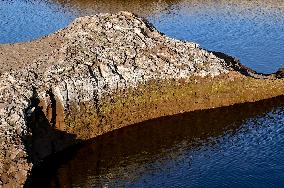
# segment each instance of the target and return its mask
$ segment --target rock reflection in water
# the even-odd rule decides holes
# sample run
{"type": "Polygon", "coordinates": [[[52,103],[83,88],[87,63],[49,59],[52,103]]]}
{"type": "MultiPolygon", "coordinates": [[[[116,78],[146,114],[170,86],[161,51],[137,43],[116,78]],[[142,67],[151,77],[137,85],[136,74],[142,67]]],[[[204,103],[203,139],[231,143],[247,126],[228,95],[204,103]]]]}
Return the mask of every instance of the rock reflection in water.
{"type": "Polygon", "coordinates": [[[120,11],[128,11],[139,15],[140,16],[150,16],[156,13],[171,9],[171,6],[173,6],[179,2],[181,0],[161,0],[157,1],[153,0],[134,0],[130,1],[120,0],[111,0],[107,1],[103,0],[73,0],[69,1],[63,0],[49,0],[52,2],[57,3],[66,9],[71,11],[80,15],[92,14],[103,13],[116,13],[120,11]]]}
{"type": "MultiPolygon", "coordinates": [[[[258,151],[258,146],[248,147],[258,143],[263,144],[262,152],[269,151],[274,143],[269,143],[268,137],[259,135],[264,134],[270,137],[276,136],[280,151],[275,151],[270,157],[272,162],[263,169],[268,173],[273,170],[273,155],[284,158],[284,154],[281,150],[281,134],[283,139],[283,111],[284,97],[259,102],[254,104],[245,104],[211,110],[207,110],[160,118],[117,130],[91,140],[84,144],[64,152],[59,155],[50,158],[40,167],[33,170],[33,187],[62,187],[131,186],[135,187],[156,186],[170,186],[177,185],[191,187],[218,185],[222,186],[237,185],[242,176],[237,177],[240,170],[245,178],[249,168],[253,168],[256,175],[262,162],[258,160],[265,156],[258,151]],[[245,166],[234,166],[242,164],[243,160],[248,160],[245,166]],[[273,125],[277,119],[278,125],[273,125]],[[216,178],[214,183],[212,177],[216,178]]],[[[276,175],[283,176],[283,166],[277,166],[282,172],[276,175]]],[[[274,175],[263,181],[274,181],[274,175]]],[[[250,179],[254,181],[253,173],[250,179]]],[[[284,162],[282,158],[278,163],[284,162]]],[[[264,159],[263,163],[268,162],[264,159]]],[[[242,183],[246,184],[250,181],[242,183]]]]}
{"type": "Polygon", "coordinates": [[[226,12],[232,15],[235,14],[240,14],[246,12],[251,9],[250,14],[254,14],[257,12],[272,13],[276,14],[280,11],[284,9],[284,2],[277,0],[217,0],[219,1],[211,0],[161,0],[157,1],[153,0],[134,0],[130,1],[120,0],[111,0],[107,1],[103,0],[48,0],[53,3],[56,3],[66,9],[82,14],[91,14],[104,12],[105,13],[115,13],[119,11],[129,11],[140,15],[141,16],[150,16],[155,14],[164,13],[164,11],[177,12],[182,9],[184,14],[192,14],[211,11],[209,13],[222,13],[226,12]]]}

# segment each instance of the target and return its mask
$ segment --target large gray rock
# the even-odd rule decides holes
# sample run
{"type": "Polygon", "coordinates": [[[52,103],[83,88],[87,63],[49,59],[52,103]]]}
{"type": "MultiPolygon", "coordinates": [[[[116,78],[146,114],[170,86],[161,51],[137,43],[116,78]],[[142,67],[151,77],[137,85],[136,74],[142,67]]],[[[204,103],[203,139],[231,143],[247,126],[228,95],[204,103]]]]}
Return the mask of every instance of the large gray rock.
{"type": "MultiPolygon", "coordinates": [[[[142,85],[147,89],[147,84],[153,81],[162,83],[175,80],[177,82],[181,80],[186,84],[197,78],[213,80],[217,77],[226,75],[231,80],[229,75],[235,70],[228,62],[201,48],[195,43],[176,40],[162,34],[144,20],[128,12],[121,12],[117,14],[104,14],[84,17],[76,19],[70,26],[48,37],[55,43],[60,44],[54,46],[48,56],[42,55],[32,59],[26,66],[20,68],[6,69],[0,73],[0,152],[0,186],[7,186],[18,187],[22,186],[32,165],[50,154],[58,151],[74,143],[79,139],[87,139],[97,135],[131,123],[157,117],[159,113],[124,123],[112,124],[113,127],[104,128],[103,115],[99,107],[104,104],[105,97],[111,97],[120,91],[134,90],[142,85]],[[95,122],[96,117],[100,120],[96,123],[85,125],[89,132],[80,136],[76,126],[77,121],[75,111],[87,115],[81,118],[88,118],[86,111],[91,110],[90,114],[95,114],[91,122],[95,122]],[[55,139],[62,138],[62,132],[74,135],[61,142],[55,139]],[[94,126],[102,126],[96,134],[94,126]],[[74,122],[68,123],[73,118],[74,122]]],[[[193,108],[175,109],[168,113],[164,111],[164,115],[202,108],[202,106],[197,106],[193,108]]],[[[240,73],[236,72],[234,78],[243,77],[240,73]]],[[[38,47],[45,51],[44,45],[38,47]]],[[[232,103],[223,103],[227,105],[232,103]]],[[[17,61],[21,61],[21,57],[17,61]]]]}

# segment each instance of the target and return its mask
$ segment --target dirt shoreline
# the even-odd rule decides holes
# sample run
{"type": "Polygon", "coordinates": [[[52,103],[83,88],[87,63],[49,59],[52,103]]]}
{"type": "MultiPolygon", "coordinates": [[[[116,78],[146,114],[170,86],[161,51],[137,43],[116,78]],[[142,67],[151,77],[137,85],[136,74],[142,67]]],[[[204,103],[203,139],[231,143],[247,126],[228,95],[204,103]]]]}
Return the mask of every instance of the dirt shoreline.
{"type": "Polygon", "coordinates": [[[7,45],[0,45],[0,60],[1,64],[0,75],[0,120],[0,187],[22,187],[32,167],[49,155],[57,152],[75,143],[86,140],[119,128],[162,116],[167,116],[197,110],[215,108],[239,103],[252,102],[284,95],[284,82],[282,71],[269,75],[263,75],[245,67],[233,58],[221,53],[213,53],[200,48],[198,44],[172,39],[160,33],[146,21],[128,12],[121,12],[117,14],[104,14],[84,17],[76,19],[70,26],[51,35],[31,42],[7,45]]]}

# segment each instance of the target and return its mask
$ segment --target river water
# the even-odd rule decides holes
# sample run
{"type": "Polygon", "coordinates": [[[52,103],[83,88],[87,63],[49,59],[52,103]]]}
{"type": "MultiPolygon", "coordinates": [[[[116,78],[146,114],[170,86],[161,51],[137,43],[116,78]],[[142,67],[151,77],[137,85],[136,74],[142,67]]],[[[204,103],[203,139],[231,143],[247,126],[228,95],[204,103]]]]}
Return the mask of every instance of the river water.
{"type": "Polygon", "coordinates": [[[246,187],[266,188],[271,187],[284,187],[284,97],[251,104],[245,104],[211,110],[193,112],[152,120],[117,130],[106,134],[81,145],[70,149],[48,159],[40,166],[33,171],[32,187],[165,187],[231,187],[235,188],[246,187]]]}
{"type": "MultiPolygon", "coordinates": [[[[33,183],[36,187],[97,187],[267,187],[284,187],[284,98],[279,98],[274,100],[248,105],[240,105],[233,107],[190,113],[148,121],[137,125],[112,132],[64,152],[55,158],[48,159],[40,168],[34,170],[33,183]]],[[[224,52],[239,58],[242,63],[258,71],[267,73],[274,72],[280,67],[284,67],[284,2],[280,0],[204,0],[200,1],[194,0],[183,1],[173,0],[134,0],[130,1],[118,0],[1,0],[0,4],[0,43],[12,43],[32,40],[53,32],[68,25],[75,17],[103,12],[116,12],[122,10],[128,10],[146,18],[163,33],[175,38],[197,42],[206,49],[224,52]]]]}

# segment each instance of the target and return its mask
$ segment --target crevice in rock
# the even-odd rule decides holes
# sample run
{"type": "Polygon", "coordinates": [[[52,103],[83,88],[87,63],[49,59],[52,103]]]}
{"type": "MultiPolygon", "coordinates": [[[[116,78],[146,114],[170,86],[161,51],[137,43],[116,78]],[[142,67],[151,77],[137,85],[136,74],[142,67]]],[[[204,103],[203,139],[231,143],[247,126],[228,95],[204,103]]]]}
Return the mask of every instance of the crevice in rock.
{"type": "Polygon", "coordinates": [[[96,75],[94,73],[91,66],[89,65],[87,65],[89,72],[90,76],[95,79],[96,84],[98,84],[98,79],[96,75]]]}
{"type": "Polygon", "coordinates": [[[54,129],[56,126],[56,118],[57,114],[56,109],[57,111],[56,106],[56,101],[53,91],[52,93],[52,89],[49,89],[46,93],[49,95],[51,104],[50,103],[51,107],[51,119],[50,123],[51,121],[51,125],[54,129]]]}

